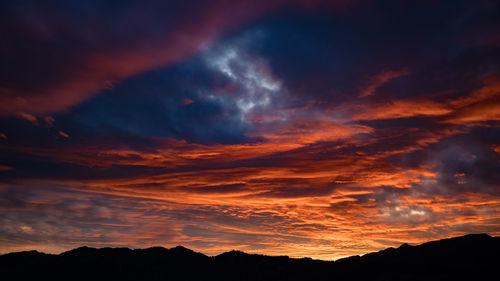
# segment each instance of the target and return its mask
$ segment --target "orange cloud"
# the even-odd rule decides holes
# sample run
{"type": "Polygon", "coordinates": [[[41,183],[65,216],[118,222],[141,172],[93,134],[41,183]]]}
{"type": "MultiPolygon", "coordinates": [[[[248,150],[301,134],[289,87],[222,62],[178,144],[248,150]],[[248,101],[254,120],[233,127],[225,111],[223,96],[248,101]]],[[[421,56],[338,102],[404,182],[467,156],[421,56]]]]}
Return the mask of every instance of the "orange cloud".
{"type": "Polygon", "coordinates": [[[436,116],[445,115],[453,111],[451,108],[444,104],[428,100],[396,100],[372,105],[362,106],[356,109],[359,113],[354,116],[354,120],[369,120],[386,119],[403,118],[417,116],[436,116]]]}
{"type": "Polygon", "coordinates": [[[62,131],[58,131],[58,134],[63,137],[69,139],[70,137],[68,134],[62,131]]]}
{"type": "Polygon", "coordinates": [[[405,69],[401,69],[403,70],[391,71],[384,71],[372,77],[368,85],[360,90],[359,97],[366,97],[372,95],[373,95],[377,88],[388,82],[393,79],[409,74],[409,71],[405,69]]]}

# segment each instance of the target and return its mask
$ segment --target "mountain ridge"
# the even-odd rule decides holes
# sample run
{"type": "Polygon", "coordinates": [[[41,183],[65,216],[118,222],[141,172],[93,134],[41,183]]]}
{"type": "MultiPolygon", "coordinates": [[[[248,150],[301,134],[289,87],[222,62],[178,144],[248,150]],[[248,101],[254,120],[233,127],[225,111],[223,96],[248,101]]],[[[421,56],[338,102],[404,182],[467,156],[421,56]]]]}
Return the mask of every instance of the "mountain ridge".
{"type": "Polygon", "coordinates": [[[415,247],[422,246],[427,244],[450,240],[461,239],[468,237],[480,237],[487,238],[500,239],[500,237],[492,236],[486,233],[480,233],[476,234],[468,234],[449,238],[445,238],[437,240],[434,240],[415,245],[410,244],[405,242],[398,247],[397,248],[391,247],[386,248],[379,251],[366,253],[360,255],[356,255],[340,258],[336,260],[329,260],[315,259],[308,257],[296,257],[296,258],[285,255],[276,256],[263,254],[253,253],[248,253],[240,250],[232,249],[232,250],[215,255],[212,256],[201,253],[183,246],[179,245],[169,248],[164,247],[160,246],[153,246],[145,248],[114,247],[104,247],[100,248],[92,247],[84,245],[67,251],[62,252],[58,254],[46,253],[41,251],[35,250],[31,250],[12,252],[1,254],[0,253],[0,257],[7,255],[17,254],[24,253],[37,253],[47,255],[52,255],[54,256],[66,254],[75,251],[86,250],[90,249],[93,250],[120,249],[124,249],[133,251],[142,250],[150,250],[154,249],[169,250],[181,249],[196,253],[210,257],[216,257],[231,253],[241,253],[247,255],[254,255],[274,257],[288,257],[292,259],[309,259],[322,261],[329,262],[335,262],[340,260],[349,259],[356,257],[361,257],[372,254],[386,251],[394,249],[399,249],[409,247],[415,247]]]}
{"type": "Polygon", "coordinates": [[[153,247],[142,249],[118,248],[95,248],[84,246],[55,255],[32,251],[17,252],[0,255],[0,277],[9,276],[18,280],[31,280],[42,277],[46,280],[86,280],[90,278],[100,280],[258,280],[367,280],[442,280],[449,280],[467,276],[473,278],[493,273],[500,260],[500,237],[493,237],[486,234],[470,234],[462,236],[428,242],[413,246],[405,243],[397,248],[389,248],[359,256],[353,256],[333,261],[316,260],[309,258],[291,258],[287,256],[271,256],[247,253],[234,250],[214,256],[208,256],[181,246],[171,248],[153,247]]]}

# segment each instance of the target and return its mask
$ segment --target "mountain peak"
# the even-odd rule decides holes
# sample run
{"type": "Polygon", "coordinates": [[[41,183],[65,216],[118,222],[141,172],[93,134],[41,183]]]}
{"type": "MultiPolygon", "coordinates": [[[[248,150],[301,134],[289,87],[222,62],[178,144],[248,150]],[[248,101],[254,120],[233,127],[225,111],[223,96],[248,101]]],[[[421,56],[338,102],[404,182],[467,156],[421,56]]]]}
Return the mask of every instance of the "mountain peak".
{"type": "Polygon", "coordinates": [[[180,251],[193,252],[192,250],[183,246],[179,245],[178,246],[171,248],[171,250],[180,251]]]}
{"type": "Polygon", "coordinates": [[[408,249],[413,247],[407,243],[403,243],[398,249],[403,250],[408,249]]]}

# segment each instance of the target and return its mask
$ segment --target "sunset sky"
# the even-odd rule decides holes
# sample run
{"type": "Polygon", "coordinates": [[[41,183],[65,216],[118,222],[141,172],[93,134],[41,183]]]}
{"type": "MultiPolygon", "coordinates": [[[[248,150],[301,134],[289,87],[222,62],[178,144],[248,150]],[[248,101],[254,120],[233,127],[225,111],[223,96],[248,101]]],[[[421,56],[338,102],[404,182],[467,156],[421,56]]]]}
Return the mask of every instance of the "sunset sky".
{"type": "Polygon", "coordinates": [[[403,1],[242,0],[176,1],[29,0],[0,2],[0,253],[34,249],[54,254],[80,246],[138,248],[181,245],[211,256],[233,249],[254,253],[308,257],[330,260],[396,246],[404,242],[417,243],[471,233],[500,234],[500,4],[497,0],[403,1]]]}

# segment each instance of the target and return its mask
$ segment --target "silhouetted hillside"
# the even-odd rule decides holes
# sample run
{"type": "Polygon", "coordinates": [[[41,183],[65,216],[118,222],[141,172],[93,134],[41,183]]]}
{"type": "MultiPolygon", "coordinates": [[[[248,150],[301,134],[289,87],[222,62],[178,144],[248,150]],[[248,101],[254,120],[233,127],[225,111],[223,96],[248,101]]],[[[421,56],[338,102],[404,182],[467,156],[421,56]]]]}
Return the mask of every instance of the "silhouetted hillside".
{"type": "Polygon", "coordinates": [[[145,249],[111,248],[98,249],[86,247],[79,248],[57,255],[51,255],[34,251],[11,253],[0,256],[0,279],[5,280],[181,280],[465,280],[485,280],[498,275],[497,267],[500,263],[500,237],[491,237],[485,234],[476,234],[425,243],[417,246],[403,245],[398,248],[390,248],[374,253],[346,258],[336,261],[323,261],[306,258],[296,259],[280,256],[253,255],[238,251],[227,252],[214,257],[209,257],[180,246],[169,249],[158,247],[145,249]]]}

